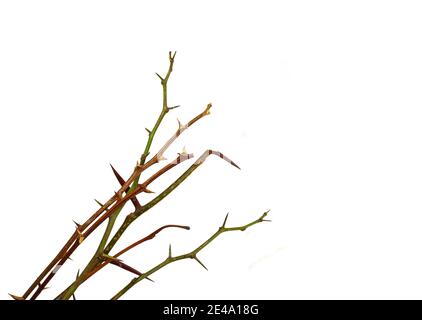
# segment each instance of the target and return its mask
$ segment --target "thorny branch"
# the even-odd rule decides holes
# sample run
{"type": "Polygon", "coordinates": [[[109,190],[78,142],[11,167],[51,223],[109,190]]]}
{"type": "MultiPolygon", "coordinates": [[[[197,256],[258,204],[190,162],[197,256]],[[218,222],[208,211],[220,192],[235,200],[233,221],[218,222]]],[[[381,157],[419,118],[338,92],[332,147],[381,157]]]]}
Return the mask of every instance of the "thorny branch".
{"type": "Polygon", "coordinates": [[[125,293],[138,283],[169,264],[182,260],[187,259],[193,259],[197,261],[203,268],[207,269],[197,256],[200,251],[202,250],[223,233],[233,231],[244,231],[250,227],[254,225],[266,221],[270,221],[265,219],[269,211],[263,213],[259,218],[245,225],[237,227],[226,227],[227,216],[226,216],[222,225],[215,233],[195,249],[188,253],[172,257],[171,246],[169,248],[169,254],[166,259],[143,274],[135,278],[131,281],[115,295],[112,298],[112,300],[116,300],[123,296],[125,293]]]}
{"type": "Polygon", "coordinates": [[[114,297],[118,298],[134,284],[144,279],[150,280],[147,276],[168,264],[183,259],[192,258],[206,268],[198,258],[196,254],[220,234],[227,231],[244,230],[254,224],[264,221],[266,213],[257,220],[245,226],[234,228],[225,228],[225,224],[209,239],[191,253],[175,257],[171,257],[171,246],[169,250],[169,257],[162,263],[144,274],[121,261],[118,257],[142,243],[153,238],[164,229],[172,227],[190,229],[186,226],[174,225],[166,225],[156,230],[146,237],[124,248],[113,256],[109,255],[111,251],[129,226],[138,218],[157,204],[173,191],[206,160],[209,155],[215,155],[228,162],[235,167],[240,169],[234,162],[218,151],[207,150],[175,181],[157,196],[143,206],[136,197],[142,193],[153,193],[147,187],[158,178],[182,162],[193,158],[193,154],[189,154],[184,151],[175,159],[157,171],[142,183],[138,183],[143,171],[165,159],[164,154],[173,142],[187,129],[199,120],[210,114],[211,103],[206,106],[205,110],[193,118],[184,125],[178,120],[178,128],[156,154],[147,161],[155,135],[165,116],[170,111],[180,106],[178,105],[169,107],[167,87],[169,78],[173,70],[176,53],[169,52],[169,66],[165,77],[157,74],[162,86],[162,109],[152,129],[146,129],[148,137],[143,153],[128,179],[124,180],[113,166],[110,166],[121,187],[103,204],[95,200],[100,206],[83,224],[75,223],[76,229],[59,252],[30,286],[22,296],[10,295],[16,300],[25,300],[33,293],[30,299],[36,299],[59,270],[61,266],[69,260],[74,251],[82,244],[84,240],[100,226],[107,219],[107,226],[95,253],[81,273],[79,271],[74,282],[55,299],[66,299],[75,298],[74,293],[80,285],[108,264],[114,265],[139,276],[114,297]],[[135,210],[127,216],[109,242],[109,238],[119,214],[129,200],[134,206],[135,210]]]}

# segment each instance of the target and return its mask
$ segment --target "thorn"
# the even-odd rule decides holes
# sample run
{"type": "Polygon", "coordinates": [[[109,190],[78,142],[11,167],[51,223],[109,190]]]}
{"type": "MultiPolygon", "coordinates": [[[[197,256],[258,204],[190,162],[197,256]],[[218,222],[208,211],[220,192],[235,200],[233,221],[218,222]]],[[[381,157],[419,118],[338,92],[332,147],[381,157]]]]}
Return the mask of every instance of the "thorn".
{"type": "Polygon", "coordinates": [[[169,244],[169,252],[168,257],[169,259],[172,258],[172,251],[171,244],[169,244]]]}
{"type": "Polygon", "coordinates": [[[177,106],[168,107],[169,110],[175,109],[180,107],[180,105],[175,105],[177,106]]]}
{"type": "Polygon", "coordinates": [[[154,283],[155,283],[155,281],[148,277],[145,277],[145,279],[146,279],[154,283]]]}
{"type": "Polygon", "coordinates": [[[77,301],[75,300],[77,300],[75,294],[73,292],[72,296],[73,300],[77,301]]]}
{"type": "Polygon", "coordinates": [[[146,188],[144,190],[145,193],[155,193],[155,192],[150,190],[146,188]]]}
{"type": "Polygon", "coordinates": [[[113,173],[118,181],[120,185],[124,185],[126,181],[125,181],[115,168],[114,168],[111,163],[110,165],[111,169],[112,169],[113,173]]]}
{"type": "Polygon", "coordinates": [[[144,129],[149,133],[147,134],[151,134],[151,130],[150,130],[147,128],[144,129]]]}
{"type": "Polygon", "coordinates": [[[241,170],[241,169],[237,164],[232,161],[229,163],[234,166],[238,169],[241,170]]]}
{"type": "Polygon", "coordinates": [[[227,220],[229,215],[229,213],[227,213],[224,220],[223,224],[221,228],[224,228],[226,225],[227,220]]]}
{"type": "Polygon", "coordinates": [[[50,288],[52,287],[46,287],[42,288],[42,283],[38,283],[38,287],[42,290],[46,290],[50,288]]]}
{"type": "Polygon", "coordinates": [[[116,197],[117,197],[118,200],[121,200],[122,198],[122,197],[121,193],[117,192],[114,192],[116,197]]]}
{"type": "Polygon", "coordinates": [[[103,258],[104,256],[105,258],[113,261],[122,262],[122,260],[106,254],[103,254],[103,258]]]}
{"type": "Polygon", "coordinates": [[[78,279],[80,274],[80,269],[78,269],[76,277],[76,279],[78,279]]]}
{"type": "MultiPolygon", "coordinates": [[[[111,260],[110,263],[119,267],[123,269],[124,270],[128,271],[135,274],[139,276],[143,276],[144,274],[132,267],[124,263],[120,260],[113,258],[116,260],[111,260]]],[[[144,278],[148,280],[154,282],[153,280],[147,277],[144,278]]]]}
{"type": "Polygon", "coordinates": [[[208,268],[198,259],[196,255],[192,257],[194,258],[192,259],[195,259],[202,267],[208,271],[208,268]]]}
{"type": "Polygon", "coordinates": [[[76,222],[73,220],[71,220],[75,223],[76,226],[76,230],[78,234],[78,240],[79,244],[81,244],[85,238],[82,233],[80,229],[81,225],[76,222]]]}
{"type": "Polygon", "coordinates": [[[182,124],[178,118],[177,117],[178,125],[178,131],[180,132],[186,129],[187,127],[187,126],[182,124]]]}
{"type": "Polygon", "coordinates": [[[78,233],[80,233],[79,228],[82,226],[80,224],[73,220],[72,220],[75,225],[76,225],[76,229],[78,230],[78,233]]]}
{"type": "Polygon", "coordinates": [[[19,296],[15,295],[9,293],[10,296],[15,300],[26,300],[24,298],[19,296]]]}
{"type": "MultiPolygon", "coordinates": [[[[103,207],[103,204],[101,202],[96,199],[93,200],[101,207],[103,207]]],[[[104,210],[108,211],[108,208],[107,208],[104,210]]]]}
{"type": "Polygon", "coordinates": [[[74,260],[70,257],[67,257],[68,260],[72,261],[74,260]]]}
{"type": "Polygon", "coordinates": [[[267,219],[263,219],[260,221],[265,222],[272,222],[272,220],[267,219]]]}
{"type": "Polygon", "coordinates": [[[158,76],[161,81],[164,81],[164,77],[163,79],[157,72],[155,74],[158,76]]]}
{"type": "MultiPolygon", "coordinates": [[[[41,290],[46,290],[52,288],[50,287],[45,287],[41,290]]],[[[40,283],[39,286],[41,286],[40,283]]]]}
{"type": "MultiPolygon", "coordinates": [[[[123,186],[126,182],[114,167],[110,164],[110,166],[112,170],[120,185],[123,186]]],[[[131,201],[136,209],[140,208],[140,205],[138,200],[137,201],[136,197],[135,197],[131,199],[131,201]]],[[[140,166],[140,162],[138,160],[137,165],[138,168],[140,166]]],[[[125,189],[126,194],[129,190],[129,187],[126,191],[125,189]]]]}
{"type": "Polygon", "coordinates": [[[78,240],[79,244],[81,244],[85,238],[79,228],[80,228],[80,225],[74,221],[73,221],[76,225],[76,230],[78,234],[78,240]]]}

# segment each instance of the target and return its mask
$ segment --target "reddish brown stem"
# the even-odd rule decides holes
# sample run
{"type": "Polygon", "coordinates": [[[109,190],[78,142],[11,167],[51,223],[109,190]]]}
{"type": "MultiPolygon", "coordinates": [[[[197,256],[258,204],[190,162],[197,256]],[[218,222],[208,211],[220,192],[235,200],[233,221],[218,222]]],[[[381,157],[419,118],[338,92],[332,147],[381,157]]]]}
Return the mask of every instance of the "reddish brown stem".
{"type": "MultiPolygon", "coordinates": [[[[191,229],[190,228],[189,226],[170,224],[171,225],[166,225],[159,228],[147,236],[139,240],[120,251],[113,257],[114,259],[107,259],[100,263],[88,273],[81,279],[79,280],[81,284],[82,283],[84,282],[103,268],[108,264],[113,262],[114,261],[118,261],[116,259],[123,254],[144,242],[145,242],[152,239],[159,233],[163,230],[167,228],[179,228],[187,230],[191,229]]],[[[39,292],[43,291],[41,289],[39,292]]]]}
{"type": "MultiPolygon", "coordinates": [[[[185,126],[179,125],[179,127],[175,134],[169,139],[156,155],[143,165],[137,165],[129,178],[121,187],[114,196],[113,196],[99,209],[83,224],[78,228],[79,232],[83,232],[87,228],[111,205],[122,196],[122,192],[126,191],[142,172],[151,166],[159,162],[163,154],[168,148],[181,134],[185,130],[203,117],[209,114],[211,104],[208,104],[205,110],[189,121],[185,126]]],[[[26,299],[52,269],[58,264],[57,262],[61,259],[60,257],[64,255],[63,259],[66,261],[70,255],[64,254],[75,241],[76,244],[79,234],[75,232],[59,253],[37,278],[25,293],[23,297],[26,299]]],[[[95,224],[95,228],[90,228],[84,236],[85,238],[89,234],[110,216],[110,208],[95,224]],[[100,219],[101,221],[97,223],[100,219]]],[[[159,174],[149,182],[150,183],[163,173],[170,169],[173,165],[159,174]]],[[[41,289],[40,293],[44,289],[40,286],[37,291],[41,289]]],[[[52,275],[49,279],[46,283],[54,276],[53,272],[52,275]]],[[[33,296],[38,296],[38,294],[33,296]]]]}

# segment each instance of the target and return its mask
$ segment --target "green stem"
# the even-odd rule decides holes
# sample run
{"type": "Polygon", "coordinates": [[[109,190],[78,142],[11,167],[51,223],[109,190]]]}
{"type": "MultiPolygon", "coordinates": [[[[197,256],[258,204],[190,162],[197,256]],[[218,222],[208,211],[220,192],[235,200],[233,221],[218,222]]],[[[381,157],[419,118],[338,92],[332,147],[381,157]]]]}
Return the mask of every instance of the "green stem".
{"type": "Polygon", "coordinates": [[[131,281],[122,289],[118,293],[112,297],[112,300],[116,300],[120,298],[129,290],[138,283],[151,275],[169,264],[178,261],[186,259],[194,259],[205,268],[206,268],[201,261],[197,258],[197,254],[207,246],[214,240],[223,233],[227,232],[236,231],[243,231],[256,224],[266,221],[265,218],[268,213],[268,211],[263,214],[257,219],[245,225],[237,227],[226,228],[225,226],[227,215],[223,224],[214,234],[195,249],[188,253],[181,255],[173,257],[171,255],[171,250],[169,250],[169,256],[163,261],[140,276],[135,278],[131,281]]]}
{"type": "MultiPolygon", "coordinates": [[[[156,133],[165,115],[169,112],[168,101],[167,96],[168,98],[167,87],[168,81],[173,70],[174,60],[176,55],[176,51],[173,55],[169,51],[169,58],[170,64],[166,76],[163,78],[157,74],[161,80],[162,88],[162,110],[153,128],[149,133],[149,136],[143,153],[140,160],[140,165],[145,164],[146,159],[150,151],[151,146],[156,133]]],[[[137,186],[139,182],[140,175],[134,180],[134,185],[137,186]]]]}
{"type": "Polygon", "coordinates": [[[99,245],[95,253],[82,272],[71,285],[67,287],[64,291],[57,296],[56,299],[67,300],[71,298],[72,296],[82,283],[84,283],[87,278],[86,277],[98,264],[98,263],[102,261],[102,257],[104,248],[108,240],[118,215],[123,207],[116,210],[116,212],[111,215],[108,220],[107,226],[99,245]]]}
{"type": "MultiPolygon", "coordinates": [[[[109,217],[106,229],[103,235],[99,245],[94,255],[83,271],[75,281],[64,291],[57,297],[64,299],[69,299],[77,289],[85,280],[85,276],[95,268],[101,260],[104,250],[118,216],[124,206],[119,209],[109,217]]],[[[174,60],[176,52],[172,55],[169,51],[169,67],[165,78],[160,77],[162,86],[163,95],[162,106],[162,110],[153,128],[149,133],[148,139],[142,156],[140,160],[140,165],[144,165],[149,152],[155,135],[165,116],[169,111],[167,97],[167,84],[173,70],[174,60]]],[[[139,174],[132,184],[128,192],[129,193],[133,191],[139,184],[140,175],[139,174]]]]}

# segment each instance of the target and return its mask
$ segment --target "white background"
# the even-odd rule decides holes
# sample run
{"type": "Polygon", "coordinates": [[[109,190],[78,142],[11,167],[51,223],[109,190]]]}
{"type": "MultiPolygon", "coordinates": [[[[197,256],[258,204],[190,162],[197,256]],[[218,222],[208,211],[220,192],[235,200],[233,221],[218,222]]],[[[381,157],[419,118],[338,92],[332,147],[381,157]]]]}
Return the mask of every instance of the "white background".
{"type": "MultiPolygon", "coordinates": [[[[203,110],[208,102],[214,102],[213,113],[188,131],[165,155],[172,159],[184,146],[198,157],[208,147],[225,153],[243,168],[240,172],[217,158],[209,158],[182,186],[133,225],[117,247],[121,248],[165,223],[190,224],[193,230],[166,230],[153,241],[121,257],[129,264],[144,271],[166,257],[168,244],[172,243],[175,255],[189,251],[215,231],[230,210],[229,225],[239,225],[255,219],[268,208],[273,223],[259,225],[243,233],[225,234],[198,255],[209,268],[208,273],[192,260],[175,263],[152,276],[156,283],[142,282],[123,297],[129,299],[182,298],[324,298],[422,298],[422,216],[421,88],[422,82],[422,8],[419,1],[2,1],[0,5],[0,200],[0,298],[8,300],[8,292],[21,295],[73,232],[72,219],[82,222],[97,208],[93,198],[105,201],[119,188],[107,164],[112,162],[127,178],[146,143],[145,125],[151,128],[161,108],[161,88],[154,72],[164,73],[168,66],[167,51],[178,50],[174,71],[169,84],[169,104],[183,106],[167,115],[151,150],[155,152],[177,127],[177,116],[184,122],[203,110]]],[[[109,298],[133,277],[111,265],[79,289],[77,299],[109,298]]],[[[100,234],[96,233],[62,270],[42,297],[53,298],[76,274],[93,250],[100,234]]],[[[185,163],[150,187],[158,193],[190,165],[185,163]]]]}

